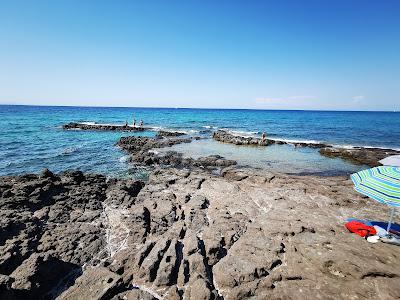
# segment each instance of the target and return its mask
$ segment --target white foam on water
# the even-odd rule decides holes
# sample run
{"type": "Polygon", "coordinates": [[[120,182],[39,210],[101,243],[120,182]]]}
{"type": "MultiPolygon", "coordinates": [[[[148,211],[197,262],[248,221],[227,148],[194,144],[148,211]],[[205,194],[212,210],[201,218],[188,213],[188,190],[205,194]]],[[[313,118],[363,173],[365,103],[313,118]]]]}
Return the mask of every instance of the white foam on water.
{"type": "Polygon", "coordinates": [[[257,131],[242,131],[227,129],[222,129],[224,130],[231,134],[236,136],[247,137],[255,137],[260,133],[257,131]]]}
{"type": "Polygon", "coordinates": [[[202,128],[209,129],[218,129],[218,127],[213,125],[205,125],[203,126],[202,127],[202,128]]]}
{"type": "MultiPolygon", "coordinates": [[[[88,121],[89,122],[80,122],[77,124],[87,125],[104,126],[115,126],[120,127],[125,126],[125,122],[124,124],[108,123],[100,123],[88,121]]],[[[130,125],[129,125],[127,126],[134,127],[130,125]]],[[[137,125],[136,127],[138,127],[137,125]]]]}
{"type": "Polygon", "coordinates": [[[300,139],[292,139],[274,138],[270,138],[267,134],[267,138],[271,140],[277,141],[281,141],[287,143],[299,143],[316,144],[320,144],[324,142],[314,140],[300,139]]]}
{"type": "Polygon", "coordinates": [[[180,130],[172,128],[157,126],[152,126],[148,128],[152,131],[160,131],[171,132],[175,132],[184,134],[188,135],[197,133],[200,131],[188,129],[189,130],[180,130]]]}
{"type": "Polygon", "coordinates": [[[70,154],[78,150],[80,147],[68,147],[64,149],[63,148],[62,154],[70,154]]]}
{"type": "Polygon", "coordinates": [[[119,158],[119,162],[123,163],[128,161],[129,157],[129,155],[124,155],[126,156],[123,156],[119,158]]]}

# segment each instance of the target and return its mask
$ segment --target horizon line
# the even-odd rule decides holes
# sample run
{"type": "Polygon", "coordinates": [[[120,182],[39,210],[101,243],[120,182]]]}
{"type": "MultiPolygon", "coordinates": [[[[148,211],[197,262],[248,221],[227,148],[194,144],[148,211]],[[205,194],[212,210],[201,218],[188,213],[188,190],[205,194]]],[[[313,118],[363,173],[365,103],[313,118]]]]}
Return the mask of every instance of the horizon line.
{"type": "Polygon", "coordinates": [[[336,109],[338,110],[330,109],[285,109],[263,108],[227,108],[219,107],[215,108],[209,107],[163,107],[141,106],[106,106],[98,105],[100,106],[80,105],[59,105],[25,104],[14,104],[0,103],[0,106],[18,106],[41,107],[65,107],[88,108],[120,108],[143,109],[187,109],[210,110],[246,110],[269,111],[315,111],[338,112],[393,112],[395,113],[400,111],[396,110],[354,110],[336,109]]]}

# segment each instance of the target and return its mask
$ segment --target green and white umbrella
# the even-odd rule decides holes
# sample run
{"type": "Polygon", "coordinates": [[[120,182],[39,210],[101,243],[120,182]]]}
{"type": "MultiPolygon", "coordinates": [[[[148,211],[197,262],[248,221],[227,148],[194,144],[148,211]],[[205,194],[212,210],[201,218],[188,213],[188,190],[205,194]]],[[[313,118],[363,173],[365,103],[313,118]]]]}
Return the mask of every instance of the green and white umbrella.
{"type": "Polygon", "coordinates": [[[365,170],[352,174],[351,178],[355,186],[355,190],[381,203],[386,204],[392,208],[387,230],[388,233],[393,220],[395,207],[400,207],[400,167],[386,166],[377,167],[365,170]]]}

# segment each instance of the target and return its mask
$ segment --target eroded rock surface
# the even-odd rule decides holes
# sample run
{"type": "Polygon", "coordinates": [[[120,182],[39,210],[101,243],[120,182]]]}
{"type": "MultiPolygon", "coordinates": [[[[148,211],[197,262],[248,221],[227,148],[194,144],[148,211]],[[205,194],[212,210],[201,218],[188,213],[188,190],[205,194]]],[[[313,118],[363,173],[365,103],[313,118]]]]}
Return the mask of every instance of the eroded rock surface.
{"type": "Polygon", "coordinates": [[[56,175],[46,170],[39,175],[27,175],[16,177],[0,177],[0,271],[4,284],[0,284],[0,299],[31,299],[35,298],[52,299],[62,292],[64,288],[72,283],[74,279],[82,273],[84,266],[96,265],[111,255],[114,248],[123,247],[121,233],[122,229],[118,219],[123,217],[118,208],[114,208],[112,202],[115,196],[121,201],[132,202],[143,186],[142,182],[128,180],[107,182],[105,176],[85,174],[78,171],[56,175]]]}
{"type": "Polygon", "coordinates": [[[221,176],[214,176],[199,169],[158,169],[151,174],[146,184],[132,181],[110,180],[92,175],[51,175],[52,180],[33,176],[1,178],[2,231],[1,258],[4,265],[0,278],[1,293],[40,293],[50,290],[60,299],[166,299],[398,299],[400,295],[400,247],[383,243],[371,244],[359,236],[349,233],[343,225],[348,217],[379,219],[387,219],[386,207],[355,193],[350,180],[342,177],[322,178],[311,176],[298,177],[242,168],[229,167],[224,169],[221,176]],[[44,287],[37,273],[44,272],[46,260],[51,264],[66,263],[65,268],[60,268],[58,278],[68,271],[71,263],[77,271],[72,280],[61,280],[56,289],[44,287]],[[50,182],[59,187],[46,198],[28,198],[32,191],[42,189],[50,182]],[[7,220],[16,222],[21,219],[25,225],[12,230],[7,220]],[[44,244],[43,235],[57,235],[58,239],[47,238],[44,244]]]}

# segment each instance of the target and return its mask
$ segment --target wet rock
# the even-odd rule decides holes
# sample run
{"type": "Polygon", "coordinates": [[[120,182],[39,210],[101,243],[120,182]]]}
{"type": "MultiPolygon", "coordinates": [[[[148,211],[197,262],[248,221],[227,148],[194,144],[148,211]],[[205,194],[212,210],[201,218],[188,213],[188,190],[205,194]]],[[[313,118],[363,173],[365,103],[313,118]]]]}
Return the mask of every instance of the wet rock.
{"type": "Polygon", "coordinates": [[[380,165],[379,160],[392,155],[396,155],[400,154],[400,151],[393,150],[389,149],[373,148],[368,148],[356,147],[349,149],[340,148],[334,147],[326,147],[319,150],[319,153],[324,156],[332,158],[341,158],[349,161],[356,164],[367,165],[371,167],[375,167],[380,165]]]}

